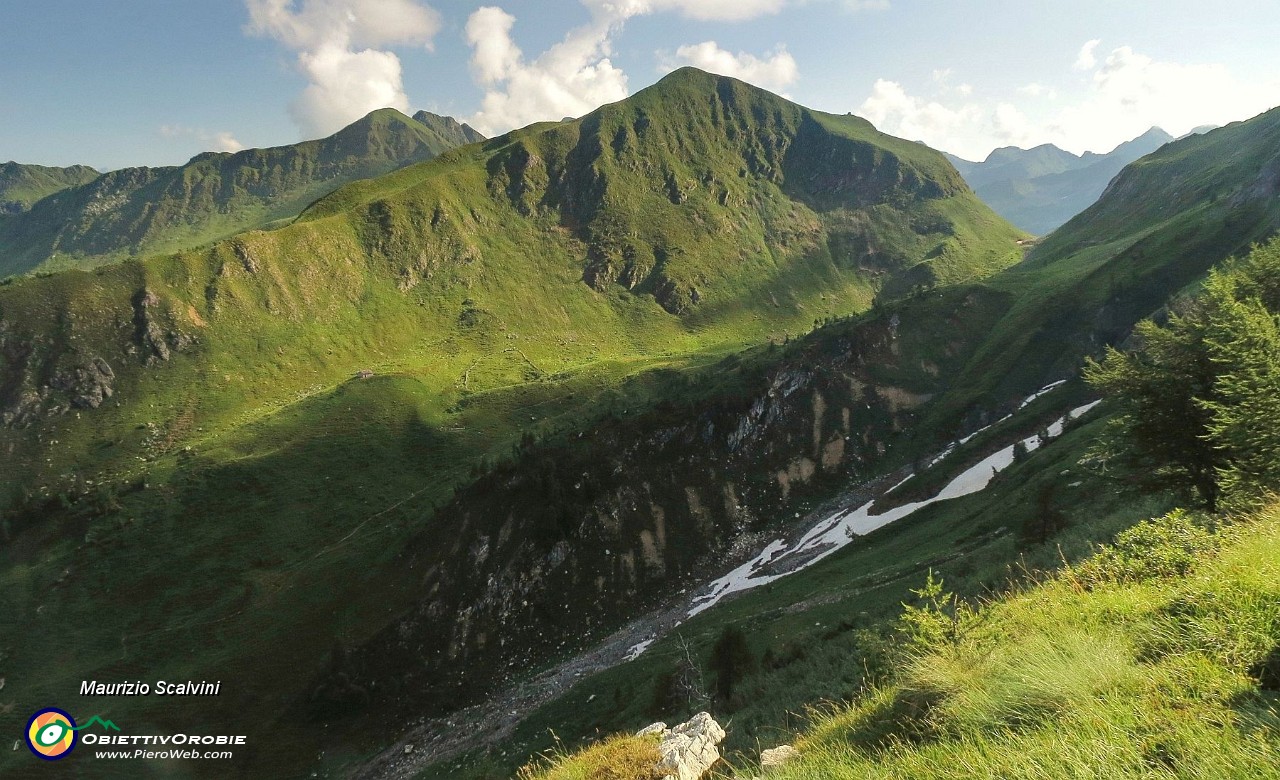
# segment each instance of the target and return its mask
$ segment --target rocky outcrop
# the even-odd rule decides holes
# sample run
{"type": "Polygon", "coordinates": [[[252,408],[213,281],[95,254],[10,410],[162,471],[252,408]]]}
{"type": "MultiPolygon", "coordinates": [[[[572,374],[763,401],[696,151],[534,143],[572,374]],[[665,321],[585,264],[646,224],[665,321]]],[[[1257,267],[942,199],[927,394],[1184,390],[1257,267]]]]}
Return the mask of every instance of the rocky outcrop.
{"type": "Polygon", "coordinates": [[[115,375],[109,364],[99,356],[81,361],[60,370],[50,381],[52,388],[65,394],[70,405],[75,408],[97,408],[108,398],[112,397],[115,375]]]}
{"type": "Polygon", "coordinates": [[[133,298],[135,335],[136,345],[141,351],[145,365],[151,365],[156,362],[169,360],[173,353],[183,351],[192,345],[195,339],[173,327],[165,328],[161,321],[172,319],[156,294],[144,287],[133,298]]]}
{"type": "Polygon", "coordinates": [[[655,723],[638,732],[638,736],[660,735],[659,752],[661,758],[657,766],[663,780],[700,780],[720,758],[718,746],[726,736],[724,729],[707,712],[700,712],[684,723],[670,729],[662,722],[655,723]]]}
{"type": "Polygon", "coordinates": [[[47,336],[34,336],[16,331],[6,322],[0,320],[0,426],[23,428],[43,418],[56,416],[73,409],[95,409],[114,394],[116,375],[110,364],[103,358],[78,349],[69,349],[59,353],[55,339],[47,336]]]}

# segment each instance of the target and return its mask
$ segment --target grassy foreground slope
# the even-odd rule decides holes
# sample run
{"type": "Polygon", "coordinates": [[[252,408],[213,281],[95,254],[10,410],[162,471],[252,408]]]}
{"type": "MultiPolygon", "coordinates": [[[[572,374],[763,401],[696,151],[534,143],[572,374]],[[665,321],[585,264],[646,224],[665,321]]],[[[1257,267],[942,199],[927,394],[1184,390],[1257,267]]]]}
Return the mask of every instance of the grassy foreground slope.
{"type": "Polygon", "coordinates": [[[1280,513],[1274,508],[1247,524],[1214,530],[1180,512],[1139,524],[1084,564],[963,618],[958,636],[914,654],[897,683],[871,691],[853,705],[820,717],[799,743],[804,758],[774,775],[780,778],[981,777],[1001,776],[1048,777],[1260,778],[1280,775],[1280,513]]]}
{"type": "Polygon", "coordinates": [[[182,166],[127,168],[93,176],[54,191],[45,186],[46,197],[29,203],[29,210],[0,222],[0,276],[43,270],[90,267],[111,261],[191,248],[294,216],[318,198],[351,181],[379,175],[413,163],[428,160],[449,149],[478,140],[476,132],[450,118],[422,112],[414,120],[393,109],[382,109],[367,115],[329,137],[285,146],[228,153],[204,152],[182,166]]]}
{"type": "MultiPolygon", "coordinates": [[[[769,778],[978,778],[1001,777],[1076,778],[1263,778],[1280,776],[1280,513],[1272,509],[1247,522],[1220,526],[1180,511],[1136,525],[1085,561],[982,606],[924,611],[928,638],[909,643],[889,681],[869,686],[849,704],[818,706],[795,742],[802,758],[768,773],[769,778]]],[[[608,743],[532,775],[537,778],[607,778],[610,767],[653,748],[636,743],[608,743]]],[[[760,768],[739,757],[733,777],[756,777],[760,768]]],[[[793,741],[781,731],[775,742],[793,741]]]]}

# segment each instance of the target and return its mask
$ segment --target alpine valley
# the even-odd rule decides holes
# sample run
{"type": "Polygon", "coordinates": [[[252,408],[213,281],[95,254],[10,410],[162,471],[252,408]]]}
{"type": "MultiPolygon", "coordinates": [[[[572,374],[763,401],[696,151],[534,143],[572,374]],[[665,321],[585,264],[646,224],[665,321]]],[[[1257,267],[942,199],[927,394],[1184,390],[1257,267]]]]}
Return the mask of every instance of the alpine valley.
{"type": "MultiPolygon", "coordinates": [[[[1040,240],[1036,223],[982,201],[976,162],[960,172],[943,153],[880,132],[858,116],[821,113],[734,79],[684,67],[619,103],[488,139],[447,117],[379,110],[328,138],[280,148],[198,156],[183,167],[96,172],[9,164],[0,173],[0,346],[0,708],[6,723],[93,680],[219,680],[217,696],[81,696],[76,705],[140,733],[250,734],[227,763],[97,762],[94,777],[659,778],[657,738],[629,736],[656,720],[677,724],[704,709],[725,725],[725,776],[758,777],[761,748],[793,744],[795,756],[768,777],[1062,776],[1208,777],[1261,777],[1280,755],[1276,509],[1254,496],[1277,471],[1229,469],[1280,455],[1249,439],[1222,469],[1223,510],[1190,512],[1206,494],[1173,465],[1134,467],[1121,454],[1124,422],[1142,417],[1119,361],[1163,367],[1160,334],[1205,321],[1200,348],[1227,345],[1225,311],[1257,325],[1248,371],[1218,353],[1183,365],[1234,367],[1186,408],[1217,413],[1280,376],[1266,355],[1277,309],[1280,213],[1280,110],[1180,140],[1146,135],[1105,159],[1016,174],[1046,189],[1045,176],[1108,176],[1096,200],[1040,240]]],[[[26,778],[46,767],[0,750],[0,775],[26,778]]]]}

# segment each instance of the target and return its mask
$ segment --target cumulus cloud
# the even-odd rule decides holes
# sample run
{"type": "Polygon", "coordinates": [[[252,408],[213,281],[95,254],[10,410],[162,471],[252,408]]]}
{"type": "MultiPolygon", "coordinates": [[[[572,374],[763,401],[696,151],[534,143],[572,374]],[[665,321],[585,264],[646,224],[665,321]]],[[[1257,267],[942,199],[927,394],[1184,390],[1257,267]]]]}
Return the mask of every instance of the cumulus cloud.
{"type": "Polygon", "coordinates": [[[246,146],[234,137],[230,131],[222,131],[210,132],[202,128],[198,128],[177,124],[166,124],[159,127],[159,134],[163,137],[169,139],[179,139],[188,138],[193,139],[204,145],[201,151],[236,152],[244,150],[246,146]]]}
{"type": "Polygon", "coordinates": [[[995,108],[992,118],[992,127],[996,138],[1004,145],[1020,146],[1026,148],[1038,145],[1040,142],[1037,137],[1038,130],[1028,118],[1015,106],[1009,103],[999,103],[995,108]]]}
{"type": "Polygon", "coordinates": [[[614,20],[597,20],[569,32],[564,39],[531,61],[527,61],[510,35],[515,18],[498,8],[482,6],[469,17],[465,30],[466,39],[473,49],[471,64],[476,79],[487,88],[480,109],[469,121],[481,132],[491,135],[536,121],[581,115],[605,103],[622,99],[628,95],[626,74],[608,59],[614,20]]]}
{"type": "Polygon", "coordinates": [[[1085,44],[1071,69],[1079,70],[1084,62],[1093,62],[1085,70],[1084,92],[1069,92],[1067,69],[1060,89],[1037,81],[1015,89],[1017,97],[1050,99],[1025,102],[1002,100],[995,96],[974,96],[946,86],[947,71],[934,72],[933,99],[910,94],[900,83],[878,80],[858,112],[885,131],[972,159],[981,159],[996,145],[1032,146],[1048,142],[1075,153],[1090,151],[1105,152],[1157,125],[1176,136],[1204,124],[1220,125],[1250,117],[1269,108],[1280,93],[1280,78],[1265,82],[1243,82],[1222,65],[1160,61],[1122,45],[1103,56],[1094,40],[1085,44]]]}
{"type": "Polygon", "coordinates": [[[794,82],[799,74],[795,59],[782,46],[778,47],[772,54],[762,58],[743,52],[735,54],[722,48],[714,40],[700,43],[678,47],[674,56],[660,55],[662,62],[659,70],[670,71],[682,65],[690,65],[715,73],[740,79],[768,89],[780,89],[794,82]]]}
{"type": "Polygon", "coordinates": [[[441,25],[439,14],[432,7],[410,0],[282,0],[245,0],[251,19],[246,29],[253,34],[272,38],[297,53],[297,66],[309,84],[289,109],[292,117],[303,133],[311,137],[328,135],[375,109],[391,106],[406,112],[410,105],[403,89],[400,59],[385,47],[400,45],[430,46],[441,25]]]}
{"type": "Polygon", "coordinates": [[[857,112],[885,132],[964,155],[973,152],[973,146],[956,142],[967,130],[981,119],[980,109],[973,105],[947,106],[936,100],[927,100],[908,94],[900,83],[883,79],[875,82],[870,96],[862,103],[857,112]]]}
{"type": "Polygon", "coordinates": [[[1159,126],[1176,136],[1202,124],[1222,124],[1248,118],[1271,107],[1280,88],[1280,80],[1272,78],[1270,83],[1245,82],[1238,79],[1222,64],[1161,61],[1135,51],[1130,46],[1122,46],[1112,50],[1100,63],[1095,59],[1091,72],[1090,92],[1084,100],[1065,108],[1045,122],[1044,133],[1070,150],[1107,149],[1154,126],[1159,126]]]}
{"type": "Polygon", "coordinates": [[[235,153],[246,149],[245,145],[238,140],[229,132],[225,131],[214,133],[212,150],[215,151],[235,153]]]}
{"type": "Polygon", "coordinates": [[[463,33],[472,50],[471,67],[474,79],[486,89],[479,111],[467,120],[481,132],[492,135],[536,121],[581,115],[602,104],[626,98],[628,91],[627,75],[610,61],[613,40],[629,18],[666,11],[697,20],[737,21],[777,12],[786,4],[786,0],[581,0],[591,14],[589,22],[568,32],[563,40],[530,60],[513,40],[516,18],[499,7],[485,6],[470,14],[463,33]]]}
{"type": "Polygon", "coordinates": [[[1078,54],[1073,67],[1077,70],[1090,70],[1096,66],[1096,57],[1095,52],[1097,48],[1101,43],[1100,39],[1092,39],[1083,44],[1078,54]]]}

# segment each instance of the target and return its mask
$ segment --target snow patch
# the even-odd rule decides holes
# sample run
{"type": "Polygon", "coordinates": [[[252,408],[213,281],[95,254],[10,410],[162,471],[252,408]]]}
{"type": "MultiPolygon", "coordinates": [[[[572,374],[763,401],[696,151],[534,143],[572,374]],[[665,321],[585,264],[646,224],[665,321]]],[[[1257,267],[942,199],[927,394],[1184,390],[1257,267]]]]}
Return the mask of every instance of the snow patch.
{"type": "Polygon", "coordinates": [[[625,661],[633,661],[646,651],[654,642],[655,638],[650,638],[633,645],[627,652],[625,656],[625,661]]]}
{"type": "MultiPolygon", "coordinates": [[[[861,536],[908,516],[931,504],[973,494],[986,488],[997,473],[1013,463],[1015,444],[999,450],[958,475],[932,498],[899,506],[879,514],[873,513],[874,499],[855,509],[836,513],[818,523],[789,549],[783,540],[772,541],[759,555],[708,585],[703,594],[695,598],[687,616],[692,617],[710,608],[729,594],[765,585],[815,564],[849,544],[855,536],[861,536]],[[770,564],[786,561],[789,557],[800,560],[780,573],[769,573],[766,569],[770,564]]],[[[1050,439],[1061,435],[1067,421],[1075,419],[1093,409],[1100,402],[1096,401],[1076,408],[1049,426],[1047,433],[1050,439]]],[[[1038,434],[1020,441],[1030,453],[1041,446],[1041,439],[1038,434]]],[[[940,460],[958,445],[952,444],[931,465],[940,460]]],[[[1048,392],[1061,383],[1056,383],[1040,391],[1033,398],[1048,392]]],[[[977,432],[960,441],[971,439],[977,432]]]]}

